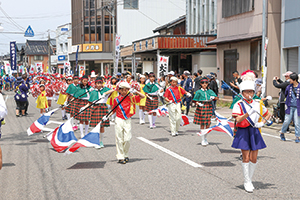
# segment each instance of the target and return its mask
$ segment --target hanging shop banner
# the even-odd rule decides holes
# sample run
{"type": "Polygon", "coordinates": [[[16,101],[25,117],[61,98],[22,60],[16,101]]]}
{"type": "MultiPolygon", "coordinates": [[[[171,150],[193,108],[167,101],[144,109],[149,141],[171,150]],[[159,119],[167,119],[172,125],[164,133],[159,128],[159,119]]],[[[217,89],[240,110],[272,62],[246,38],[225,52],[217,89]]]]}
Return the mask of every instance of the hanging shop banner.
{"type": "Polygon", "coordinates": [[[116,35],[116,43],[115,56],[116,60],[115,58],[116,61],[115,68],[114,72],[117,73],[118,71],[118,62],[120,58],[120,41],[121,37],[120,35],[116,35]]]}
{"type": "Polygon", "coordinates": [[[158,77],[161,77],[167,75],[168,71],[168,69],[169,57],[162,56],[158,56],[158,77]]]}
{"type": "Polygon", "coordinates": [[[29,73],[34,73],[34,65],[31,64],[30,68],[29,73]]]}
{"type": "Polygon", "coordinates": [[[12,75],[12,69],[11,71],[10,63],[8,61],[4,61],[5,66],[5,70],[6,74],[12,75]]]}
{"type": "Polygon", "coordinates": [[[65,62],[64,65],[64,72],[65,76],[70,76],[71,74],[71,67],[70,62],[65,62]]]}
{"type": "Polygon", "coordinates": [[[43,65],[40,61],[40,63],[35,63],[36,71],[38,73],[42,73],[43,71],[43,65]]]}
{"type": "Polygon", "coordinates": [[[84,74],[85,76],[85,67],[86,66],[82,65],[77,66],[79,67],[79,75],[80,79],[84,74]]]}
{"type": "Polygon", "coordinates": [[[16,42],[14,41],[15,42],[10,42],[10,61],[11,69],[13,73],[17,73],[17,68],[16,53],[17,55],[16,48],[16,42]]]}

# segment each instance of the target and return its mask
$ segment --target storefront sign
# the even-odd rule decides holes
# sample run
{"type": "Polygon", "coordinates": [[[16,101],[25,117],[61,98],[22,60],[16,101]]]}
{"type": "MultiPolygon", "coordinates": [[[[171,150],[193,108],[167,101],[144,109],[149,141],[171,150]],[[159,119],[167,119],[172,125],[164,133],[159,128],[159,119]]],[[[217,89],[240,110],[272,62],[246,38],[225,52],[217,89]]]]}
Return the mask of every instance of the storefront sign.
{"type": "Polygon", "coordinates": [[[62,61],[66,60],[66,56],[65,55],[61,55],[59,56],[58,57],[58,61],[62,61]]]}
{"type": "Polygon", "coordinates": [[[169,57],[159,56],[158,55],[159,60],[158,58],[158,77],[161,77],[167,75],[168,71],[168,65],[169,57]]]}
{"type": "Polygon", "coordinates": [[[102,43],[96,43],[92,44],[83,44],[83,52],[101,52],[102,50],[102,43]]]}

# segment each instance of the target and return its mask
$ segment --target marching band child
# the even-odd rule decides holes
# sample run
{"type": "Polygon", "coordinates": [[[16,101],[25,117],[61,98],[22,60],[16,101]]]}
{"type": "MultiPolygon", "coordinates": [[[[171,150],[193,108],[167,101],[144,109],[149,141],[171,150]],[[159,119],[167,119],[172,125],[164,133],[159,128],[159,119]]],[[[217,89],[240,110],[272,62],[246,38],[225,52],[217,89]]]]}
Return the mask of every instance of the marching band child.
{"type": "Polygon", "coordinates": [[[36,101],[37,105],[36,107],[40,109],[40,114],[42,117],[43,113],[45,113],[45,109],[48,108],[48,102],[46,96],[45,86],[44,84],[40,84],[39,89],[40,87],[40,93],[36,101]]]}
{"type": "MultiPolygon", "coordinates": [[[[111,107],[113,104],[114,99],[118,96],[118,92],[116,91],[117,85],[117,83],[118,81],[116,77],[112,77],[109,84],[108,85],[110,88],[114,90],[115,91],[111,93],[107,101],[107,104],[111,107]]],[[[114,113],[112,116],[112,117],[111,121],[114,122],[116,114],[114,113]]]]}
{"type": "MultiPolygon", "coordinates": [[[[150,111],[158,108],[158,93],[161,89],[162,90],[159,84],[155,82],[155,75],[152,71],[149,75],[149,77],[150,81],[144,86],[143,90],[145,93],[147,98],[146,101],[146,111],[148,112],[150,111]]],[[[150,127],[148,128],[152,129],[156,127],[155,124],[156,118],[156,114],[154,111],[153,116],[151,112],[148,116],[150,127]]]]}
{"type": "Polygon", "coordinates": [[[119,86],[119,93],[120,95],[116,98],[114,100],[113,107],[118,106],[115,110],[116,114],[115,126],[116,142],[117,155],[116,156],[118,160],[119,163],[124,164],[129,161],[128,154],[130,144],[129,142],[132,136],[131,133],[131,118],[135,113],[134,104],[139,103],[141,98],[142,98],[146,97],[141,93],[139,92],[134,89],[133,88],[132,93],[136,93],[139,95],[135,95],[129,94],[123,101],[121,100],[128,94],[130,87],[130,85],[126,82],[121,82],[119,86]],[[122,103],[120,104],[118,103],[122,101],[122,103]]]}
{"type": "MultiPolygon", "coordinates": [[[[66,91],[69,85],[72,84],[72,78],[71,76],[67,78],[67,82],[66,83],[62,82],[62,84],[59,84],[59,89],[60,91],[58,101],[57,99],[57,104],[61,105],[65,105],[64,104],[67,98],[66,91]]],[[[62,119],[64,120],[68,119],[66,115],[66,111],[64,107],[61,108],[62,114],[62,119]]]]}
{"type": "Polygon", "coordinates": [[[185,91],[182,87],[178,87],[178,79],[175,77],[171,77],[170,81],[171,85],[172,86],[168,87],[164,95],[166,101],[170,102],[170,104],[168,106],[169,118],[170,124],[171,134],[173,137],[178,135],[178,132],[181,121],[181,109],[180,105],[181,99],[185,93],[189,98],[191,95],[191,94],[185,91]]]}
{"type": "MultiPolygon", "coordinates": [[[[145,114],[144,114],[146,102],[146,97],[145,97],[141,99],[139,105],[139,112],[140,124],[145,124],[145,114]]],[[[145,91],[144,93],[143,89],[145,85],[145,82],[146,80],[144,75],[141,75],[140,78],[140,88],[141,88],[140,90],[143,95],[145,95],[145,91]]]]}
{"type": "Polygon", "coordinates": [[[89,76],[85,75],[81,78],[81,82],[75,94],[74,93],[74,97],[78,99],[78,100],[75,106],[75,113],[73,114],[76,114],[82,111],[84,112],[80,113],[82,114],[76,115],[75,119],[76,119],[80,121],[80,126],[79,124],[81,134],[81,138],[85,136],[88,132],[90,115],[90,108],[83,111],[82,106],[83,108],[88,102],[90,96],[90,92],[91,86],[88,85],[88,77],[89,76]],[[83,131],[83,126],[85,123],[85,135],[83,131]]]}
{"type": "MultiPolygon", "coordinates": [[[[95,87],[97,88],[90,93],[89,103],[84,107],[82,108],[84,109],[89,106],[93,103],[96,102],[91,108],[90,106],[91,113],[90,127],[96,127],[99,122],[101,121],[104,116],[108,114],[108,108],[106,104],[107,98],[105,98],[105,96],[115,91],[107,87],[103,87],[103,78],[99,77],[95,80],[95,87]],[[102,100],[98,100],[101,99],[102,97],[102,100]]],[[[104,147],[103,143],[104,127],[109,127],[110,125],[109,120],[107,120],[102,122],[100,129],[100,148],[104,147]]]]}
{"type": "MultiPolygon", "coordinates": [[[[200,81],[201,89],[198,90],[195,94],[193,101],[195,101],[197,105],[196,112],[195,110],[194,124],[200,125],[200,135],[201,133],[201,129],[208,128],[209,128],[211,124],[212,112],[212,100],[215,99],[217,100],[218,98],[214,92],[212,90],[208,89],[208,79],[204,76],[200,81]]],[[[206,138],[206,133],[205,135],[201,135],[202,139],[202,143],[201,141],[202,146],[206,146],[209,144],[206,138]]]]}
{"type": "Polygon", "coordinates": [[[240,90],[244,100],[248,102],[252,107],[252,108],[245,103],[241,100],[237,102],[234,106],[232,111],[232,115],[236,120],[236,124],[237,130],[232,145],[233,148],[241,149],[243,159],[242,164],[244,179],[244,187],[247,192],[253,192],[254,188],[251,180],[256,166],[257,160],[258,150],[266,147],[266,146],[262,137],[259,129],[264,126],[265,120],[262,119],[256,112],[260,113],[263,116],[268,120],[271,115],[263,104],[263,103],[258,100],[253,100],[254,93],[255,89],[255,82],[250,80],[244,80],[240,85],[240,90]]]}
{"type": "MultiPolygon", "coordinates": [[[[67,119],[70,119],[70,117],[73,117],[75,112],[74,113],[76,107],[75,107],[77,102],[77,98],[74,97],[74,95],[76,92],[79,86],[78,84],[79,82],[79,77],[76,75],[75,74],[73,83],[69,85],[66,91],[67,97],[65,103],[64,102],[66,113],[67,119]]],[[[73,130],[78,130],[78,125],[77,120],[74,120],[74,123],[73,130]]],[[[73,123],[72,124],[73,126],[73,123]]]]}

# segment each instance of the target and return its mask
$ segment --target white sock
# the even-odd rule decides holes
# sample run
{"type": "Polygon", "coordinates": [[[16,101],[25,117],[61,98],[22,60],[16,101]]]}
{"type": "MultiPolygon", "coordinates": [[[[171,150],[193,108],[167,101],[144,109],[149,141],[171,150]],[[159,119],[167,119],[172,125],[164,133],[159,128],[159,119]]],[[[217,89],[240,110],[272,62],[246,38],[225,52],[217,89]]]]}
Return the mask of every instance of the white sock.
{"type": "Polygon", "coordinates": [[[83,124],[80,124],[79,126],[81,134],[81,138],[85,137],[84,136],[83,131],[83,124]]]}
{"type": "Polygon", "coordinates": [[[151,128],[153,126],[152,115],[148,115],[149,123],[151,128]]]}
{"type": "Polygon", "coordinates": [[[67,118],[69,121],[70,117],[70,114],[68,113],[66,113],[67,118]]]}
{"type": "Polygon", "coordinates": [[[115,112],[112,116],[112,119],[115,119],[116,115],[116,114],[115,112]]]}
{"type": "Polygon", "coordinates": [[[157,117],[153,115],[153,124],[155,124],[156,118],[157,117]]]}
{"type": "Polygon", "coordinates": [[[143,109],[142,112],[142,120],[145,121],[145,115],[143,109]]]}
{"type": "Polygon", "coordinates": [[[88,133],[88,131],[89,125],[85,125],[85,135],[89,134],[88,133]]]}
{"type": "Polygon", "coordinates": [[[143,120],[143,111],[141,110],[139,110],[139,116],[140,120],[143,120]]]}
{"type": "Polygon", "coordinates": [[[79,124],[77,120],[75,118],[74,123],[75,124],[73,125],[78,126],[78,124],[79,124]]]}
{"type": "Polygon", "coordinates": [[[61,110],[62,116],[63,118],[65,115],[65,110],[61,110]]]}
{"type": "Polygon", "coordinates": [[[104,133],[100,133],[100,142],[103,142],[104,133]]]}

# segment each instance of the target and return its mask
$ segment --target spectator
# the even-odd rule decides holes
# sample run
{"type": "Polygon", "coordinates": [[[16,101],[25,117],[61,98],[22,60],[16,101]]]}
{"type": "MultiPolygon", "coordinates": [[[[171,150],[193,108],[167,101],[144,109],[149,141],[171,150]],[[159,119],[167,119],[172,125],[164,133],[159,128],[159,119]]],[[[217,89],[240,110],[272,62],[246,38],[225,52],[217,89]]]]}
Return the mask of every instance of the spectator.
{"type": "MultiPolygon", "coordinates": [[[[239,86],[239,85],[242,81],[238,72],[239,71],[234,71],[233,74],[233,78],[234,78],[232,82],[230,82],[230,84],[233,88],[234,91],[238,94],[240,93],[239,86]]],[[[232,95],[232,99],[234,99],[236,95],[233,93],[232,95]]]]}
{"type": "Polygon", "coordinates": [[[286,113],[283,125],[282,126],[280,137],[282,141],[286,141],[284,134],[286,133],[288,126],[292,120],[293,119],[294,119],[295,129],[295,142],[298,143],[300,142],[299,138],[300,136],[300,97],[299,99],[300,93],[300,86],[298,82],[298,76],[296,73],[292,73],[289,80],[291,84],[287,86],[285,91],[286,101],[285,106],[286,104],[287,108],[285,112],[286,113]]]}
{"type": "MultiPolygon", "coordinates": [[[[213,76],[210,74],[206,76],[209,80],[209,89],[210,89],[214,92],[217,97],[218,95],[218,87],[216,81],[214,80],[214,76],[213,76]]],[[[216,101],[217,100],[213,100],[212,102],[213,118],[215,118],[216,101]]]]}
{"type": "MultiPolygon", "coordinates": [[[[291,78],[289,77],[292,73],[291,71],[288,71],[282,75],[285,77],[285,82],[284,82],[278,77],[277,76],[273,78],[273,83],[274,87],[279,88],[280,90],[279,96],[280,108],[280,118],[282,122],[284,121],[285,117],[285,98],[286,98],[285,94],[286,88],[290,83],[289,79],[291,78]]],[[[289,133],[289,128],[288,131],[289,133]]]]}
{"type": "MultiPolygon", "coordinates": [[[[183,89],[189,93],[193,92],[192,91],[192,80],[188,77],[190,74],[190,72],[188,71],[184,71],[183,76],[182,74],[183,79],[180,84],[183,89]]],[[[189,97],[185,95],[185,97],[182,102],[183,105],[186,101],[186,115],[188,115],[190,106],[190,102],[192,101],[192,97],[191,96],[189,97]]]]}
{"type": "Polygon", "coordinates": [[[163,97],[166,87],[166,85],[165,76],[163,76],[158,79],[158,83],[161,87],[163,90],[164,91],[159,92],[158,95],[160,99],[160,100],[162,103],[162,104],[166,103],[164,101],[164,97],[163,97]]]}
{"type": "Polygon", "coordinates": [[[194,83],[194,89],[193,93],[195,94],[197,90],[199,90],[201,88],[200,81],[202,78],[202,73],[203,73],[201,69],[200,69],[197,71],[197,75],[199,75],[195,78],[194,83]]]}
{"type": "MultiPolygon", "coordinates": [[[[29,91],[30,87],[29,82],[26,74],[23,74],[22,77],[23,80],[25,85],[28,89],[29,91]]],[[[27,110],[28,112],[28,109],[29,103],[28,98],[25,104],[25,115],[28,115],[27,110]]]]}
{"type": "Polygon", "coordinates": [[[16,108],[16,116],[19,117],[21,113],[23,117],[24,115],[25,117],[25,111],[27,99],[28,96],[27,95],[28,89],[23,80],[22,77],[18,77],[16,82],[16,86],[15,91],[16,93],[14,97],[16,102],[17,107],[16,108]]]}

